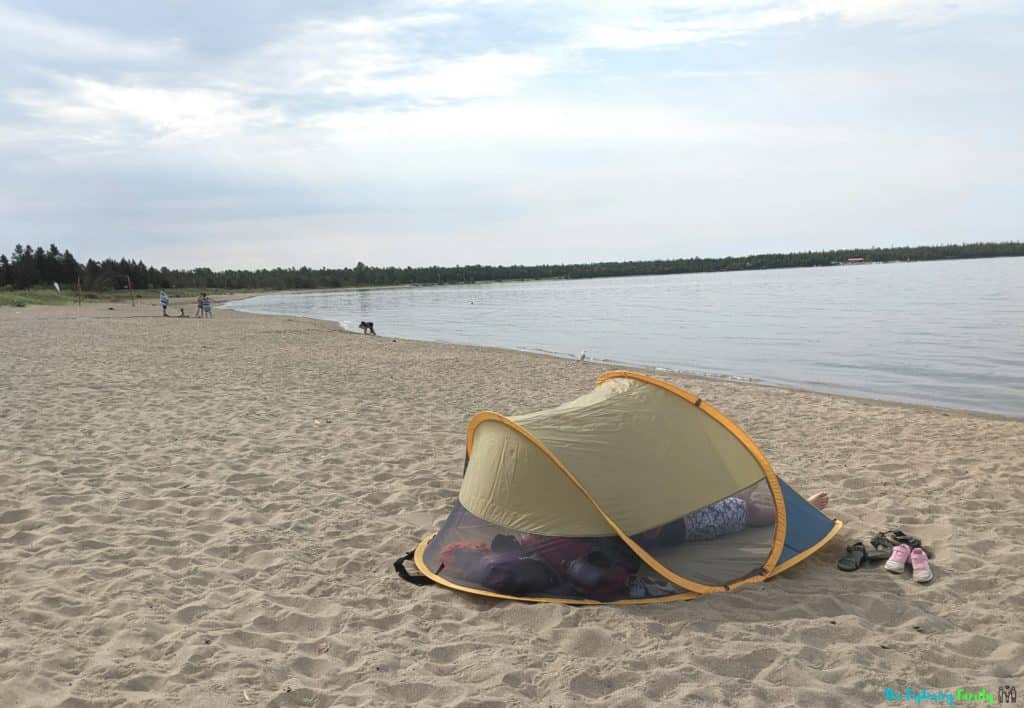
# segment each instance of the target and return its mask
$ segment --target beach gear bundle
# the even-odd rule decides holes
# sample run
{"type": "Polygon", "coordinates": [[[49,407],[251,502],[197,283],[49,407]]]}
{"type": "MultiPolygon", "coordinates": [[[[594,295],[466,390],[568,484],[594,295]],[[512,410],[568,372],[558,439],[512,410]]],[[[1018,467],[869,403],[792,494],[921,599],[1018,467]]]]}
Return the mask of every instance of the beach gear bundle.
{"type": "Polygon", "coordinates": [[[450,516],[437,534],[426,537],[411,555],[394,563],[401,576],[423,583],[430,581],[473,594],[509,599],[580,604],[665,602],[728,590],[769,579],[811,555],[836,534],[842,523],[826,516],[779,479],[757,446],[735,423],[697,396],[647,375],[618,370],[601,375],[593,392],[556,408],[510,418],[484,411],[469,422],[463,484],[450,516]],[[410,575],[402,562],[411,558],[422,575],[410,575]]]}

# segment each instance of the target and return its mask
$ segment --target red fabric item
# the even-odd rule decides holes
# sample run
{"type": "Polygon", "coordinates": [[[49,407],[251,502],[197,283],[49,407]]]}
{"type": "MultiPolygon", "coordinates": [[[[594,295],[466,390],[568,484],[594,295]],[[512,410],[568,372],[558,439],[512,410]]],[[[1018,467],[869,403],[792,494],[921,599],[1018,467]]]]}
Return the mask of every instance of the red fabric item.
{"type": "Polygon", "coordinates": [[[490,545],[482,542],[453,542],[444,547],[438,558],[441,566],[456,573],[466,573],[470,568],[460,567],[464,562],[460,564],[461,559],[472,558],[476,561],[484,555],[490,553],[490,545]],[[476,552],[471,554],[459,553],[461,551],[476,552]]]}
{"type": "Polygon", "coordinates": [[[608,568],[600,585],[594,590],[594,598],[605,598],[620,597],[623,593],[630,574],[625,568],[619,567],[608,568]]]}
{"type": "Polygon", "coordinates": [[[550,537],[533,534],[525,534],[519,537],[520,546],[531,552],[540,554],[553,569],[560,569],[564,561],[569,561],[583,557],[591,547],[591,540],[581,539],[550,537]]]}

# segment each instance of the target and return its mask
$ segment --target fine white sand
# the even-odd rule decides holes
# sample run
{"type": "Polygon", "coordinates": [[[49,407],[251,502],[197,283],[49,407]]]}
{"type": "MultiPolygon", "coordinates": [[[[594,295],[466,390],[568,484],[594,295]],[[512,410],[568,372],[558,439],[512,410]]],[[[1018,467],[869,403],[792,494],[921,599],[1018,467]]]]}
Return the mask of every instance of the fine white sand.
{"type": "Polygon", "coordinates": [[[163,319],[154,302],[123,306],[0,309],[0,704],[5,706],[454,705],[881,705],[885,690],[1015,687],[1024,694],[1024,533],[1024,422],[676,375],[664,377],[704,397],[744,426],[783,478],[804,494],[827,488],[845,528],[836,540],[811,559],[769,583],[682,603],[637,607],[575,607],[492,601],[436,587],[418,588],[398,580],[390,564],[442,521],[460,486],[466,422],[480,409],[515,414],[560,404],[589,390],[606,367],[507,351],[393,340],[380,322],[378,338],[346,333],[327,323],[215,311],[214,320],[163,319]],[[842,546],[889,526],[921,536],[934,550],[935,582],[925,587],[876,567],[848,574],[834,568],[842,546]]]}

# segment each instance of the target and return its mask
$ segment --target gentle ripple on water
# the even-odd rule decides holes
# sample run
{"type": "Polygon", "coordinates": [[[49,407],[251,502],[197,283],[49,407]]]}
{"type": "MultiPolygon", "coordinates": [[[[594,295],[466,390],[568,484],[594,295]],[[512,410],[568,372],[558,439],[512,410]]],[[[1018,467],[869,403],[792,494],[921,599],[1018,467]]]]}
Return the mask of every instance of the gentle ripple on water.
{"type": "Polygon", "coordinates": [[[989,259],[560,281],[518,282],[263,295],[229,304],[232,308],[253,313],[297,315],[335,321],[352,330],[361,319],[374,320],[378,333],[407,338],[540,351],[572,357],[585,350],[589,358],[637,366],[746,378],[809,389],[988,412],[1024,418],[1024,258],[989,259]]]}

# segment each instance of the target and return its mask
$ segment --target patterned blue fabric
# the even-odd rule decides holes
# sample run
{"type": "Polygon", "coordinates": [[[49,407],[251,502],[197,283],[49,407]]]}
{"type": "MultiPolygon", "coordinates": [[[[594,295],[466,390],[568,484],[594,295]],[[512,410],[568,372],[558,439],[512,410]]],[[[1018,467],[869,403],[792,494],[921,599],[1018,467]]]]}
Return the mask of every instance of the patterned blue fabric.
{"type": "Polygon", "coordinates": [[[686,541],[705,541],[741,531],[746,527],[746,519],[747,505],[744,500],[736,497],[729,497],[684,516],[686,541]]]}

